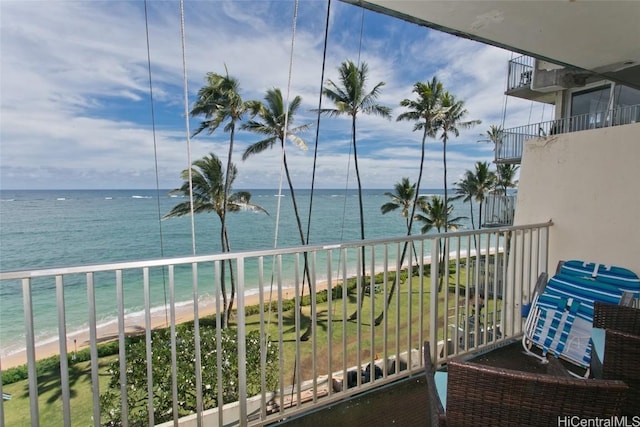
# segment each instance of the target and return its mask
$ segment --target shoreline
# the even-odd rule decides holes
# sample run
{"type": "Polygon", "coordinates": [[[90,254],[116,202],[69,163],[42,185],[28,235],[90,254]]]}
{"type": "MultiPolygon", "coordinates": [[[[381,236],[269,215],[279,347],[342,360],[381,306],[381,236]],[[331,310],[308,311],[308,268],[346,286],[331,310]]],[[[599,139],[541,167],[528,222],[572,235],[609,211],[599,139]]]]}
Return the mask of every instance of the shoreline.
{"type": "MultiPolygon", "coordinates": [[[[89,328],[67,334],[67,354],[71,355],[76,351],[84,350],[90,346],[90,333],[89,328]]],[[[36,361],[59,355],[60,351],[59,339],[55,336],[43,342],[35,344],[35,357],[36,361]]],[[[98,345],[104,343],[118,340],[118,321],[115,319],[96,327],[96,341],[98,345]]],[[[0,370],[4,371],[27,364],[27,352],[24,348],[0,357],[0,370]]],[[[134,335],[146,332],[144,312],[125,315],[125,335],[134,335]]],[[[175,303],[175,325],[195,321],[193,303],[175,303]]],[[[151,319],[151,329],[155,330],[170,327],[164,309],[159,310],[152,308],[151,319]]],[[[199,302],[198,310],[199,318],[215,315],[216,311],[214,298],[199,302]]],[[[259,305],[259,292],[245,291],[244,300],[245,307],[259,305]]],[[[295,287],[284,287],[282,291],[284,299],[289,299],[294,296],[295,287]]],[[[316,292],[324,291],[327,287],[326,282],[316,283],[316,292]]],[[[265,305],[271,301],[277,301],[277,296],[270,299],[266,294],[264,300],[265,305]]],[[[237,310],[238,298],[236,296],[233,308],[237,310]]]]}
{"type": "MultiPolygon", "coordinates": [[[[90,347],[90,337],[89,328],[67,334],[67,355],[90,347]]],[[[118,339],[118,322],[116,318],[106,323],[96,326],[96,342],[99,344],[113,341],[118,339]]],[[[41,343],[35,345],[35,357],[37,361],[60,354],[59,341],[58,337],[52,337],[41,343]]],[[[0,371],[5,371],[9,369],[27,364],[26,347],[6,355],[0,355],[0,371]]],[[[125,316],[125,335],[143,334],[146,330],[144,312],[130,314],[125,316]]],[[[175,325],[195,321],[192,301],[175,303],[175,325]]],[[[158,309],[155,307],[151,309],[151,329],[154,330],[169,327],[164,309],[158,309]]],[[[215,298],[204,301],[200,301],[198,307],[199,318],[215,315],[215,298]]],[[[260,290],[252,289],[244,292],[244,307],[258,305],[260,301],[260,290]]],[[[325,280],[318,280],[315,284],[315,293],[327,290],[329,281],[325,280]]],[[[294,294],[295,286],[286,286],[282,288],[283,299],[290,299],[294,294]]],[[[460,259],[477,256],[476,250],[461,250],[460,259]]],[[[270,299],[265,291],[264,304],[274,301],[278,301],[277,294],[270,299]]],[[[424,265],[431,265],[431,256],[427,255],[423,260],[424,265]]],[[[493,248],[489,248],[489,253],[502,252],[503,247],[493,248]]],[[[342,278],[331,281],[334,287],[342,282],[342,278]]],[[[236,296],[234,305],[236,310],[238,298],[236,296]]],[[[455,257],[456,253],[452,251],[449,255],[455,257]]],[[[389,271],[395,271],[395,267],[389,271]]]]}

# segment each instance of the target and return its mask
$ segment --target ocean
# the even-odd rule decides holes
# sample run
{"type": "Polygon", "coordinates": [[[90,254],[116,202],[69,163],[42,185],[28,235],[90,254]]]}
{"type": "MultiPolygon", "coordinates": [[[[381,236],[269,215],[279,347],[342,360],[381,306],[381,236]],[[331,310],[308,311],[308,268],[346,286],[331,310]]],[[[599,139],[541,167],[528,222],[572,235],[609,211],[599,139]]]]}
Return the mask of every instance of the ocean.
{"type": "MultiPolygon", "coordinates": [[[[170,196],[168,190],[2,190],[0,194],[0,270],[4,271],[76,266],[192,255],[191,220],[189,216],[160,220],[174,205],[189,199],[170,196]]],[[[280,196],[277,190],[251,190],[252,203],[262,206],[269,214],[244,211],[228,214],[229,235],[232,251],[274,249],[278,203],[280,207],[277,247],[300,246],[300,240],[289,192],[284,190],[280,196]]],[[[360,240],[357,190],[314,190],[309,244],[339,243],[360,240]]],[[[0,282],[0,356],[24,349],[24,322],[21,284],[17,282],[0,282]]],[[[383,193],[390,190],[363,190],[366,239],[406,236],[406,224],[399,211],[381,214],[380,207],[391,199],[383,193]]],[[[57,337],[57,314],[54,283],[33,280],[34,321],[38,342],[57,337]]],[[[69,332],[87,328],[87,294],[83,279],[65,281],[66,320],[69,332]]],[[[196,251],[198,255],[219,253],[219,218],[213,213],[195,215],[196,251]]],[[[96,289],[100,323],[113,322],[117,313],[113,304],[100,304],[115,299],[115,289],[96,289]]],[[[141,290],[125,286],[126,313],[137,313],[144,307],[141,290]]],[[[305,232],[309,216],[310,190],[298,190],[296,197],[305,232]]],[[[176,281],[176,296],[178,301],[187,301],[192,297],[191,280],[176,281]]],[[[454,216],[469,216],[469,205],[455,200],[454,216]]],[[[159,291],[152,304],[160,307],[164,302],[159,291]]],[[[442,190],[425,189],[420,194],[443,194],[442,190]]],[[[470,219],[462,221],[464,228],[470,228],[470,219]]],[[[253,280],[247,276],[248,288],[253,280]]],[[[420,225],[415,225],[414,233],[418,232],[420,225]]]]}

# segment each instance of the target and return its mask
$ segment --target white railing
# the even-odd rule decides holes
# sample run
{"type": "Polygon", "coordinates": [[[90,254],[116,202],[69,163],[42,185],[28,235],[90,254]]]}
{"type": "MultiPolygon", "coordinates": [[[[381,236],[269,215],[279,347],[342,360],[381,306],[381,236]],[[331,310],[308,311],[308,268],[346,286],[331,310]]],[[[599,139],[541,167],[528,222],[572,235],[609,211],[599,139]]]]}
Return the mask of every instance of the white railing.
{"type": "Polygon", "coordinates": [[[508,74],[507,91],[518,89],[524,87],[530,87],[531,84],[534,66],[534,58],[529,56],[520,56],[509,61],[508,66],[508,74]]]}
{"type": "MultiPolygon", "coordinates": [[[[43,270],[0,272],[0,286],[20,287],[24,310],[24,356],[28,370],[28,412],[20,415],[20,419],[29,419],[32,426],[49,425],[42,417],[38,394],[42,379],[37,376],[36,362],[50,344],[60,356],[60,403],[63,425],[104,425],[113,414],[101,408],[101,392],[109,377],[98,355],[102,341],[118,341],[116,388],[118,422],[113,424],[127,426],[134,412],[147,414],[147,424],[185,425],[263,425],[325,405],[370,388],[422,372],[421,346],[425,340],[438,343],[440,358],[493,347],[519,336],[522,331],[520,312],[540,271],[546,271],[549,223],[524,226],[325,245],[43,270]],[[222,323],[221,270],[231,262],[238,294],[231,326],[238,333],[232,358],[224,354],[222,323]],[[76,348],[70,349],[70,341],[83,343],[85,333],[90,356],[86,379],[91,385],[92,415],[78,413],[74,398],[82,381],[69,381],[76,348]],[[43,344],[34,317],[41,315],[33,305],[43,289],[55,288],[57,329],[55,340],[43,344]],[[82,310],[88,331],[73,331],[64,298],[67,292],[84,292],[88,303],[82,310]],[[192,347],[196,349],[188,374],[178,360],[185,343],[179,324],[185,312],[194,318],[192,347]],[[158,409],[159,400],[143,398],[143,408],[132,408],[132,392],[154,394],[161,383],[171,383],[166,393],[170,406],[158,409]],[[222,389],[203,379],[208,372],[214,373],[218,384],[228,381],[237,386],[237,401],[226,401],[222,389]],[[184,417],[180,393],[186,381],[195,400],[195,414],[184,417]],[[191,283],[192,297],[186,305],[176,302],[176,289],[180,283],[191,283]],[[171,375],[156,379],[161,351],[157,344],[166,349],[171,375]],[[134,294],[143,298],[142,312],[128,313],[127,304],[134,294]],[[135,361],[128,352],[136,333],[144,355],[135,361]],[[167,291],[167,303],[158,310],[152,300],[167,291]],[[159,343],[154,327],[167,327],[166,342],[159,343]],[[145,386],[135,384],[135,369],[141,372],[145,386]],[[249,381],[258,382],[258,393],[248,390],[249,381]],[[210,328],[216,342],[204,338],[210,328]],[[439,260],[450,269],[437,269],[439,260]],[[314,286],[310,295],[306,276],[314,286]],[[311,336],[304,336],[309,324],[311,336]],[[114,313],[111,320],[104,313],[114,313]]],[[[0,402],[0,424],[11,418],[9,403],[0,402]]],[[[6,371],[8,362],[23,354],[1,355],[0,364],[6,371]]],[[[230,288],[228,269],[224,282],[230,288]]]]}
{"type": "Polygon", "coordinates": [[[580,115],[522,126],[506,129],[502,132],[502,136],[497,145],[496,154],[496,162],[502,163],[517,162],[521,160],[524,142],[530,139],[605,127],[623,125],[640,122],[640,105],[631,105],[598,112],[580,115]]]}
{"type": "Polygon", "coordinates": [[[482,227],[487,227],[508,226],[513,224],[514,217],[517,198],[515,194],[503,195],[505,194],[486,194],[483,202],[483,222],[482,227]]]}

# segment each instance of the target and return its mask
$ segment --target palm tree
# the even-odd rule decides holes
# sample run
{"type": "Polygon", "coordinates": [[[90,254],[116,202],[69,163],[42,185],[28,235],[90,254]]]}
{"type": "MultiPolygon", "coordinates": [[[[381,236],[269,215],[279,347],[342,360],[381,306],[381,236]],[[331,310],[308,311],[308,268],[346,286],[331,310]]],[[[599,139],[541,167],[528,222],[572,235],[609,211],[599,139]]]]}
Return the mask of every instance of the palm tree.
{"type": "Polygon", "coordinates": [[[498,164],[496,170],[496,176],[495,185],[496,191],[503,195],[507,195],[508,188],[514,188],[517,186],[517,182],[515,179],[516,173],[520,166],[513,164],[498,164]]]}
{"type": "MultiPolygon", "coordinates": [[[[239,82],[229,75],[225,65],[225,75],[213,73],[207,73],[207,84],[198,91],[198,97],[190,113],[192,117],[204,115],[205,119],[192,135],[197,135],[206,129],[210,135],[221,125],[227,121],[223,131],[229,132],[230,136],[226,170],[226,175],[224,183],[222,207],[227,206],[231,182],[232,160],[236,125],[242,118],[248,107],[239,94],[239,82]]],[[[224,237],[226,233],[226,213],[223,209],[221,219],[221,239],[223,243],[222,251],[227,252],[231,249],[226,246],[224,237]]],[[[233,268],[230,267],[230,278],[232,286],[232,301],[235,291],[233,268]]],[[[221,267],[223,279],[225,275],[224,262],[221,267]]]]}
{"type": "MultiPolygon", "coordinates": [[[[231,163],[231,170],[225,172],[219,159],[215,154],[211,154],[193,162],[191,169],[191,184],[193,191],[193,214],[200,213],[214,212],[219,217],[221,224],[227,212],[238,212],[242,210],[249,210],[268,213],[265,209],[250,202],[251,194],[247,192],[230,193],[225,201],[225,190],[230,188],[237,175],[237,168],[231,163]],[[230,182],[224,181],[227,176],[230,182]]],[[[235,286],[233,280],[231,283],[232,287],[230,300],[227,296],[224,272],[220,280],[223,300],[223,317],[224,326],[228,324],[230,314],[233,307],[235,292],[235,286]]],[[[191,201],[185,201],[174,206],[170,212],[162,218],[165,219],[187,215],[191,215],[191,201]]],[[[171,192],[173,194],[181,194],[188,197],[190,193],[189,170],[182,170],[181,177],[184,181],[181,187],[171,192]]],[[[221,236],[221,247],[223,251],[231,249],[227,230],[223,229],[221,236]]]]}
{"type": "MultiPolygon", "coordinates": [[[[351,61],[344,61],[338,69],[339,77],[339,83],[328,80],[323,89],[323,94],[336,105],[334,109],[320,109],[321,113],[332,117],[346,115],[351,117],[352,144],[358,189],[361,239],[365,240],[364,219],[364,212],[362,196],[362,188],[357,155],[356,122],[359,113],[390,118],[391,108],[375,103],[385,82],[378,82],[371,91],[367,92],[366,87],[369,69],[364,61],[359,67],[351,61]]],[[[365,268],[365,248],[362,247],[362,275],[364,278],[365,268]]],[[[359,310],[364,300],[364,286],[362,287],[359,310]]],[[[353,313],[350,319],[354,319],[358,313],[353,313]]]]}
{"type": "Polygon", "coordinates": [[[423,172],[425,153],[426,137],[435,138],[438,124],[442,116],[442,111],[440,107],[440,102],[443,92],[443,87],[442,83],[438,81],[436,77],[433,77],[430,83],[415,82],[413,91],[417,96],[416,100],[404,99],[399,105],[410,109],[397,117],[397,121],[406,120],[416,122],[414,126],[414,131],[422,130],[421,155],[419,172],[411,214],[409,217],[408,236],[411,234],[411,226],[415,214],[415,210],[418,203],[419,191],[423,172]]]}
{"type": "MultiPolygon", "coordinates": [[[[278,87],[267,91],[264,98],[265,102],[253,101],[248,104],[253,114],[258,116],[260,120],[252,119],[243,124],[240,128],[265,136],[265,138],[251,145],[245,151],[241,159],[245,160],[252,155],[258,154],[273,147],[277,141],[281,144],[283,165],[290,191],[293,207],[302,245],[307,244],[305,237],[296,199],[293,185],[287,161],[285,146],[285,138],[292,142],[301,149],[307,150],[307,144],[297,134],[308,129],[311,124],[306,124],[296,127],[291,127],[296,113],[302,101],[300,96],[295,97],[286,111],[281,91],[278,87]]],[[[304,253],[305,262],[304,269],[305,276],[308,282],[309,292],[313,292],[308,267],[307,254],[304,253]]],[[[312,328],[311,323],[301,339],[308,339],[312,328]]]]}
{"type": "MultiPolygon", "coordinates": [[[[411,229],[415,212],[415,203],[422,204],[426,202],[426,196],[417,196],[417,184],[411,184],[409,178],[406,177],[394,185],[395,192],[385,192],[384,194],[392,199],[381,206],[381,213],[384,214],[400,209],[401,216],[405,219],[407,230],[407,235],[411,235],[411,229]]],[[[395,290],[396,281],[393,281],[386,303],[386,308],[390,303],[395,290]]],[[[402,266],[409,242],[405,242],[400,261],[402,266]]],[[[384,311],[374,321],[377,326],[383,319],[384,311]]],[[[416,253],[414,246],[414,256],[416,253]]],[[[418,262],[416,254],[416,263],[418,262]]]]}
{"type": "Polygon", "coordinates": [[[494,145],[494,158],[497,159],[498,154],[499,154],[504,134],[502,127],[494,125],[490,125],[489,129],[486,133],[487,139],[488,137],[488,142],[492,142],[494,145]]]}
{"type": "MultiPolygon", "coordinates": [[[[447,142],[451,133],[455,136],[459,136],[459,129],[465,129],[481,123],[481,120],[461,121],[469,113],[464,107],[464,101],[455,99],[455,96],[446,91],[441,98],[442,117],[440,119],[440,128],[442,131],[441,138],[443,142],[444,190],[444,206],[448,206],[447,181],[447,173],[446,150],[447,142]]],[[[447,223],[447,217],[445,216],[444,230],[448,230],[447,223]]]]}
{"type": "MultiPolygon", "coordinates": [[[[224,131],[230,133],[230,140],[227,161],[225,184],[230,185],[230,176],[236,125],[242,118],[248,107],[239,94],[239,82],[229,75],[225,66],[226,76],[214,73],[207,73],[207,84],[199,90],[197,99],[190,113],[193,117],[203,115],[205,118],[193,134],[193,136],[197,135],[206,129],[210,135],[223,123],[228,122],[224,127],[224,131]]],[[[222,218],[223,234],[226,224],[224,212],[222,218]]],[[[224,195],[225,201],[228,196],[229,188],[225,187],[224,195]]]]}
{"type": "Polygon", "coordinates": [[[476,182],[476,178],[474,174],[471,170],[466,170],[464,176],[462,180],[455,183],[457,197],[462,198],[464,202],[469,202],[470,206],[470,215],[472,227],[473,231],[476,229],[473,211],[473,200],[477,192],[476,189],[477,185],[476,182]]]}
{"type": "Polygon", "coordinates": [[[474,195],[475,199],[479,204],[479,210],[478,223],[479,227],[482,227],[482,215],[483,203],[485,199],[485,195],[494,188],[496,180],[496,176],[494,172],[490,171],[488,162],[476,162],[475,167],[474,182],[475,180],[475,193],[474,195]]]}
{"type": "MultiPolygon", "coordinates": [[[[420,231],[424,234],[435,228],[438,234],[445,231],[458,229],[461,225],[460,222],[467,217],[460,217],[449,218],[453,211],[453,206],[449,203],[446,210],[444,200],[438,196],[432,196],[430,200],[420,206],[421,213],[416,214],[416,220],[424,224],[420,231]]],[[[439,262],[440,279],[438,291],[441,291],[445,269],[444,263],[445,259],[445,255],[443,249],[443,242],[441,238],[440,243],[440,252],[441,256],[439,262]]]]}
{"type": "MultiPolygon", "coordinates": [[[[416,200],[415,196],[417,184],[411,184],[409,178],[404,177],[401,181],[395,184],[394,188],[395,192],[385,192],[384,194],[389,197],[392,201],[384,203],[381,207],[381,213],[384,214],[400,209],[401,216],[405,219],[407,230],[411,225],[411,221],[408,214],[415,209],[414,204],[416,200]]],[[[425,196],[419,196],[417,199],[420,203],[426,200],[425,196]]]]}

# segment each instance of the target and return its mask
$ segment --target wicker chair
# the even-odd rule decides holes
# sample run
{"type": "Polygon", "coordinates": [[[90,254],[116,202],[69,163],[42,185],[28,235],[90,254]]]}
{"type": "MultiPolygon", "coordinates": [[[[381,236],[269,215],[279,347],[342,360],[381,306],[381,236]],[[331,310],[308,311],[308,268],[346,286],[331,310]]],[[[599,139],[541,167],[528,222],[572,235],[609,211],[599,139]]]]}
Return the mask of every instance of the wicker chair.
{"type": "Polygon", "coordinates": [[[593,417],[608,417],[620,415],[629,388],[621,381],[613,380],[600,380],[529,373],[486,366],[470,362],[464,362],[453,359],[447,363],[447,382],[446,411],[438,394],[429,347],[429,343],[425,343],[425,366],[428,386],[431,422],[431,426],[490,426],[517,425],[540,426],[557,425],[560,418],[575,416],[584,418],[593,417]]]}
{"type": "Polygon", "coordinates": [[[605,329],[610,329],[635,335],[640,335],[640,309],[626,306],[608,304],[597,302],[594,305],[594,310],[593,327],[605,329]]]}
{"type": "Polygon", "coordinates": [[[623,380],[629,387],[629,393],[627,401],[623,408],[623,415],[637,415],[640,410],[640,309],[606,304],[596,304],[594,308],[594,327],[605,329],[605,351],[601,369],[593,369],[596,373],[601,372],[601,378],[623,380]]]}

